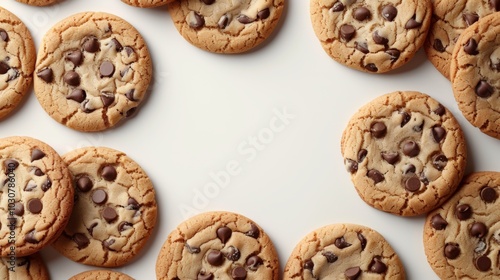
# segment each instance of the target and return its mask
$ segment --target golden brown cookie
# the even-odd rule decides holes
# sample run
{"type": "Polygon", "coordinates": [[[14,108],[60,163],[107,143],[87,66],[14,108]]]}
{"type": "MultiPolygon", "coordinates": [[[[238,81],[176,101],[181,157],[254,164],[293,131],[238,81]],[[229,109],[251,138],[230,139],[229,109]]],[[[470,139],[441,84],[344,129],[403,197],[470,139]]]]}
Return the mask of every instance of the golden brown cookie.
{"type": "Polygon", "coordinates": [[[165,5],[175,0],[123,0],[121,1],[129,5],[142,8],[149,8],[156,7],[160,6],[165,5]]]}
{"type": "Polygon", "coordinates": [[[45,6],[57,3],[59,1],[63,1],[61,0],[15,0],[17,1],[26,4],[34,6],[45,6]]]}
{"type": "Polygon", "coordinates": [[[73,277],[69,278],[69,280],[132,280],[134,279],[125,274],[119,272],[108,270],[91,270],[93,271],[89,271],[83,272],[73,276],[73,277]]]}
{"type": "Polygon", "coordinates": [[[23,257],[19,257],[11,256],[0,259],[0,278],[10,280],[8,279],[23,280],[49,280],[50,278],[48,271],[44,262],[41,256],[37,253],[31,255],[23,257]]]}

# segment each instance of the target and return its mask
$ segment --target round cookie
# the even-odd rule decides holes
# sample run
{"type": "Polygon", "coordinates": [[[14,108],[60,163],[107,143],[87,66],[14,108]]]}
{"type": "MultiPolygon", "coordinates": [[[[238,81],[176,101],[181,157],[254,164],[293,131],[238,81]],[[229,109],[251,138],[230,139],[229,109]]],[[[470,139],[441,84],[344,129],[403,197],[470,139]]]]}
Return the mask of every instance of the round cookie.
{"type": "Polygon", "coordinates": [[[318,229],[310,233],[301,240],[294,249],[285,266],[283,280],[322,279],[380,279],[401,280],[406,279],[404,268],[398,256],[384,237],[374,230],[364,226],[353,224],[333,224],[318,229]]]}
{"type": "Polygon", "coordinates": [[[393,0],[381,2],[375,1],[322,0],[310,0],[310,11],[313,28],[323,48],[329,56],[338,62],[354,69],[372,73],[383,73],[397,68],[409,61],[424,43],[430,24],[432,8],[429,0],[418,1],[414,0],[407,0],[399,1],[393,0]]]}
{"type": "Polygon", "coordinates": [[[204,50],[216,53],[242,53],[254,48],[268,38],[274,29],[281,16],[285,4],[285,0],[262,0],[258,1],[246,0],[239,1],[221,0],[176,0],[168,5],[168,10],[180,34],[188,41],[195,46],[204,50]]]}
{"type": "Polygon", "coordinates": [[[53,244],[54,248],[62,254],[73,261],[89,265],[104,267],[116,267],[128,263],[143,248],[156,224],[157,208],[154,189],[152,183],[142,168],[125,154],[119,151],[103,147],[88,147],[75,150],[63,155],[63,159],[67,164],[73,179],[75,191],[75,206],[69,222],[63,233],[53,244]]]}
{"type": "Polygon", "coordinates": [[[58,237],[68,222],[73,206],[73,189],[69,178],[70,174],[66,166],[58,154],[48,145],[34,138],[14,136],[0,139],[0,183],[3,187],[0,192],[0,205],[4,205],[0,210],[0,256],[7,257],[15,253],[17,257],[27,256],[40,250],[58,237]]]}
{"type": "Polygon", "coordinates": [[[0,120],[4,118],[16,108],[21,102],[31,86],[32,76],[34,70],[36,57],[35,48],[30,32],[20,19],[6,9],[0,7],[0,120]]]}
{"type": "Polygon", "coordinates": [[[35,94],[43,108],[53,119],[71,128],[82,131],[100,131],[112,127],[125,118],[133,114],[145,96],[152,74],[151,58],[147,47],[143,39],[136,29],[124,20],[114,15],[97,12],[84,12],[69,17],[61,21],[51,28],[44,36],[37,58],[34,83],[35,94]]]}
{"type": "Polygon", "coordinates": [[[207,212],[193,217],[181,223],[175,230],[170,233],[159,254],[156,265],[157,280],[176,279],[218,279],[253,280],[261,279],[274,280],[278,279],[280,267],[276,251],[271,241],[264,231],[253,221],[239,214],[228,212],[207,212]]]}
{"type": "Polygon", "coordinates": [[[420,92],[406,91],[386,94],[375,99],[363,106],[351,118],[342,136],[341,150],[346,168],[359,195],[366,203],[380,210],[403,216],[412,216],[426,213],[444,202],[456,189],[464,173],[466,162],[466,145],[462,130],[451,112],[431,97],[420,92]]]}
{"type": "Polygon", "coordinates": [[[88,271],[80,273],[68,279],[71,280],[85,280],[89,279],[96,280],[132,280],[134,279],[127,275],[122,273],[109,270],[91,270],[93,271],[88,271]]]}
{"type": "Polygon", "coordinates": [[[147,8],[158,7],[174,1],[175,0],[123,0],[121,1],[129,5],[142,8],[147,8]]]}
{"type": "Polygon", "coordinates": [[[494,13],[480,19],[475,23],[463,31],[456,44],[452,54],[450,74],[454,95],[460,109],[466,119],[473,125],[478,128],[484,133],[493,137],[500,139],[500,50],[500,13],[494,13]]]}
{"type": "Polygon", "coordinates": [[[37,253],[31,255],[23,257],[8,257],[0,259],[0,274],[2,277],[2,279],[27,279],[48,280],[50,279],[48,271],[44,262],[40,255],[37,253]]]}
{"type": "Polygon", "coordinates": [[[500,2],[494,0],[490,1],[472,0],[460,0],[456,1],[446,0],[433,0],[433,14],[431,22],[431,26],[424,47],[428,58],[440,73],[444,76],[449,79],[450,73],[451,56],[456,42],[463,30],[481,18],[492,13],[500,10],[500,2]]]}
{"type": "Polygon", "coordinates": [[[428,214],[425,222],[423,236],[425,252],[429,263],[432,268],[441,279],[498,279],[500,272],[499,262],[500,242],[500,201],[498,197],[500,193],[500,172],[478,172],[471,174],[464,179],[459,190],[443,205],[428,214]]]}
{"type": "Polygon", "coordinates": [[[17,1],[21,3],[22,3],[34,6],[45,6],[53,4],[61,0],[15,0],[17,1]]]}

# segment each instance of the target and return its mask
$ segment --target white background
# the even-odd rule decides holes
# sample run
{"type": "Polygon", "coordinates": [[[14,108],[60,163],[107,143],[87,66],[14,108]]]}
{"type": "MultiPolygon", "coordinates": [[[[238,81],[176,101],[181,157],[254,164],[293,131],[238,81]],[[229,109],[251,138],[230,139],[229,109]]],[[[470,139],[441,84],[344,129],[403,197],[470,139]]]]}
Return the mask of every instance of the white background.
{"type": "MultiPolygon", "coordinates": [[[[116,269],[138,279],[155,279],[155,266],[157,255],[168,234],[181,222],[195,211],[226,210],[240,213],[256,221],[270,236],[278,251],[282,268],[297,242],[314,229],[333,223],[356,223],[374,228],[386,238],[402,259],[409,279],[438,279],[427,263],[423,248],[422,231],[424,217],[404,218],[381,212],[366,205],[358,196],[343,165],[340,149],[340,136],[351,115],[360,107],[381,94],[399,90],[417,90],[431,95],[452,111],[464,129],[469,153],[467,171],[500,170],[499,151],[500,141],[485,135],[468,123],[461,114],[454,100],[450,83],[430,64],[422,50],[405,66],[388,74],[378,75],[352,70],[333,61],[323,50],[313,31],[309,15],[309,1],[289,0],[279,24],[271,37],[257,50],[242,55],[222,55],[205,52],[190,45],[177,32],[165,8],[143,9],[131,7],[118,0],[67,0],[58,5],[46,7],[32,7],[10,0],[2,0],[0,4],[21,18],[28,26],[38,47],[44,34],[53,24],[74,13],[85,11],[101,11],[113,13],[127,20],[141,32],[150,49],[154,64],[154,80],[150,95],[136,116],[117,128],[101,133],[83,133],[72,130],[54,121],[47,115],[31,92],[19,110],[0,123],[0,137],[25,135],[37,138],[49,144],[61,154],[82,146],[107,146],[125,152],[145,169],[155,185],[159,207],[158,224],[146,246],[131,264],[116,269]],[[223,188],[206,190],[206,186],[215,181],[210,174],[221,174],[229,163],[238,167],[223,188]],[[276,116],[275,110],[294,115],[287,124],[271,131],[270,123],[276,116]],[[267,143],[253,147],[249,139],[260,136],[267,143]]],[[[53,279],[66,279],[77,273],[94,268],[69,261],[50,247],[41,251],[53,279]]]]}

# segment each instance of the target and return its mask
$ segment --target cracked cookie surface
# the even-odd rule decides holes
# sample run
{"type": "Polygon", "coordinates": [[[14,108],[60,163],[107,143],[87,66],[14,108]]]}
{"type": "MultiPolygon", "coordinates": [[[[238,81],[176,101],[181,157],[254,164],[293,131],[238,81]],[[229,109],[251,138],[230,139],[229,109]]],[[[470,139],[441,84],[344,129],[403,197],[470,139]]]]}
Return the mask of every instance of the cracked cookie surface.
{"type": "Polygon", "coordinates": [[[165,5],[175,0],[123,0],[121,1],[129,5],[137,7],[146,8],[158,7],[164,5],[165,5]]]}
{"type": "Polygon", "coordinates": [[[133,280],[133,278],[123,273],[118,272],[109,270],[91,270],[93,271],[88,271],[80,273],[68,279],[69,280],[85,280],[89,279],[98,280],[133,280]]]}
{"type": "Polygon", "coordinates": [[[407,91],[390,93],[379,97],[366,104],[353,115],[342,135],[341,148],[345,166],[360,197],[371,206],[380,210],[403,216],[412,216],[426,213],[444,202],[456,189],[464,173],[466,162],[466,145],[462,130],[453,115],[436,100],[425,94],[418,92],[407,91]]]}
{"type": "Polygon", "coordinates": [[[125,154],[119,151],[103,147],[88,147],[75,150],[63,155],[63,159],[67,164],[72,176],[75,193],[75,206],[67,227],[53,245],[56,250],[73,261],[89,265],[104,267],[116,267],[128,263],[143,248],[156,224],[157,208],[154,189],[152,183],[142,168],[125,154]]]}
{"type": "Polygon", "coordinates": [[[499,196],[500,192],[500,172],[477,172],[469,175],[464,179],[458,191],[443,205],[428,214],[424,226],[423,236],[425,252],[430,265],[441,279],[497,279],[500,272],[500,214],[499,210],[500,202],[499,196]]]}
{"type": "Polygon", "coordinates": [[[21,20],[16,16],[4,8],[0,7],[0,120],[12,112],[21,102],[31,86],[32,76],[34,70],[36,57],[35,48],[30,32],[21,20]]]}
{"type": "Polygon", "coordinates": [[[484,133],[500,140],[500,35],[500,13],[496,12],[480,19],[475,23],[463,31],[456,44],[452,54],[450,73],[454,96],[459,108],[466,119],[474,126],[478,128],[484,133]]]}
{"type": "Polygon", "coordinates": [[[175,230],[170,233],[159,254],[156,265],[156,272],[158,280],[175,279],[207,279],[228,279],[243,280],[262,279],[277,280],[280,268],[276,251],[271,241],[265,232],[255,223],[249,219],[239,214],[227,212],[207,212],[193,217],[181,223],[175,230]]]}
{"type": "Polygon", "coordinates": [[[178,31],[188,42],[197,47],[211,52],[220,53],[240,53],[245,52],[255,47],[260,44],[269,37],[280,19],[285,4],[285,0],[240,0],[236,1],[226,0],[176,0],[168,5],[168,10],[178,31]]]}
{"type": "Polygon", "coordinates": [[[384,237],[374,230],[365,226],[353,224],[333,224],[315,230],[303,238],[294,249],[286,264],[283,279],[288,280],[339,279],[374,279],[401,280],[406,279],[404,268],[398,256],[384,237]]]}
{"type": "Polygon", "coordinates": [[[38,52],[34,81],[35,94],[45,111],[55,120],[71,128],[82,131],[101,131],[112,127],[122,120],[132,115],[145,97],[152,73],[151,58],[147,47],[143,39],[136,29],[124,20],[111,14],[95,12],[86,12],[71,16],[59,22],[46,33],[38,52]]]}
{"type": "Polygon", "coordinates": [[[21,3],[22,3],[34,6],[45,6],[49,5],[54,4],[59,1],[63,1],[61,0],[15,0],[17,1],[21,3]]]}
{"type": "Polygon", "coordinates": [[[310,0],[311,21],[316,35],[327,54],[338,62],[354,69],[372,73],[383,73],[397,68],[409,61],[423,44],[425,40],[430,24],[431,14],[431,3],[427,0],[422,1],[406,0],[393,0],[381,2],[359,0],[355,1],[347,0],[310,0]]]}
{"type": "Polygon", "coordinates": [[[0,276],[5,280],[15,279],[30,280],[48,280],[50,279],[48,271],[44,262],[39,253],[35,253],[28,256],[22,257],[15,257],[14,259],[6,258],[0,258],[0,276]]]}
{"type": "Polygon", "coordinates": [[[14,136],[0,139],[0,231],[0,252],[2,257],[6,257],[12,250],[11,246],[15,248],[16,257],[26,256],[37,252],[52,242],[59,236],[69,220],[73,205],[73,190],[68,169],[57,153],[48,145],[34,138],[14,136]]]}

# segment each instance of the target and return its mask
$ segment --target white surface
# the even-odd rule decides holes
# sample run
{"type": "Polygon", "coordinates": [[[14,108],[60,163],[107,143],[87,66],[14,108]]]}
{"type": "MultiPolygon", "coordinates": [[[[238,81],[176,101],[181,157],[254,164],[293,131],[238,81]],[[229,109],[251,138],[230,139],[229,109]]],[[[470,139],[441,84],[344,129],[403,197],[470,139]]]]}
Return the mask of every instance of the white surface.
{"type": "MultiPolygon", "coordinates": [[[[122,17],[136,27],[146,40],[153,58],[155,75],[150,97],[136,116],[117,128],[103,133],[81,133],[62,126],[48,117],[32,93],[15,114],[0,123],[0,136],[26,135],[45,141],[62,154],[82,146],[105,146],[124,151],[145,169],[155,185],[159,207],[159,217],[156,229],[140,255],[129,265],[116,269],[138,279],[155,279],[156,257],[168,234],[185,218],[191,215],[187,210],[203,211],[222,210],[238,212],[254,220],[267,231],[278,250],[282,269],[297,242],[310,231],[328,224],[345,222],[362,224],[376,229],[389,241],[403,261],[409,279],[438,279],[427,263],[422,244],[422,229],[424,217],[404,218],[381,212],[366,205],[358,196],[343,165],[340,149],[341,134],[350,116],[360,107],[381,94],[399,90],[417,90],[431,95],[452,111],[463,127],[468,143],[469,159],[467,172],[489,170],[500,171],[499,150],[500,141],[483,134],[469,124],[461,114],[454,100],[450,83],[436,71],[421,50],[407,66],[388,74],[378,75],[364,73],[346,68],[328,57],[314,34],[309,17],[309,1],[289,0],[282,19],[271,38],[258,50],[242,55],[221,55],[205,52],[190,45],[177,32],[165,8],[141,9],[128,6],[118,0],[88,1],[67,0],[57,5],[43,8],[27,6],[11,0],[1,0],[1,5],[19,16],[28,25],[38,48],[43,35],[53,24],[74,13],[88,10],[110,12],[122,17]],[[232,171],[224,188],[211,189],[208,194],[204,188],[215,181],[210,174],[232,171]],[[279,111],[293,115],[286,124],[275,120],[279,111]],[[253,137],[260,139],[255,146],[253,137]]],[[[42,251],[53,279],[66,279],[77,273],[94,268],[69,261],[50,247],[42,251]]]]}

